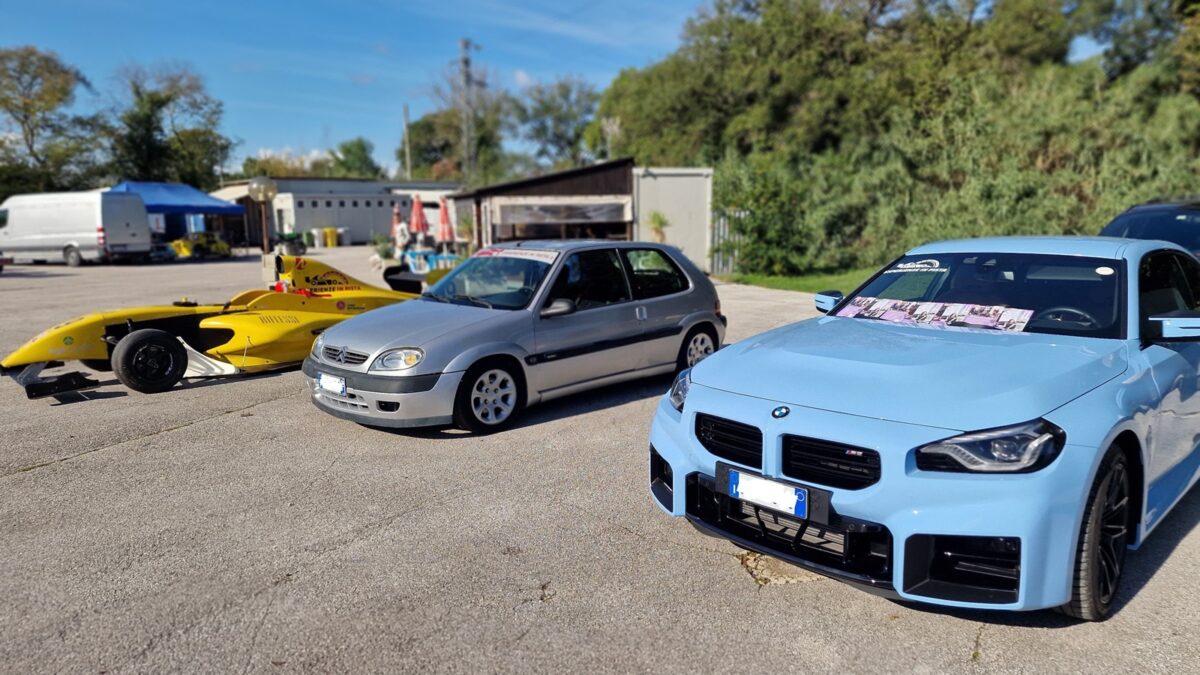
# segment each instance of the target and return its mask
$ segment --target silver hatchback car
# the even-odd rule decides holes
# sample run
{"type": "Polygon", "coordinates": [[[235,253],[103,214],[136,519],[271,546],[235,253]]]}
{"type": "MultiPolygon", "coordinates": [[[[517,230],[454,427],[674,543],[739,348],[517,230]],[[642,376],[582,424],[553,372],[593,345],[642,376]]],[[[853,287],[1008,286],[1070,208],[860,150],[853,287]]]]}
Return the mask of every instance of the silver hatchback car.
{"type": "Polygon", "coordinates": [[[475,432],[492,432],[510,425],[524,406],[616,382],[687,368],[720,347],[726,324],[714,286],[697,267],[673,247],[645,243],[572,240],[515,242],[481,250],[434,285],[419,299],[371,311],[335,325],[319,336],[303,368],[315,406],[333,415],[368,425],[407,427],[454,424],[475,432]]]}

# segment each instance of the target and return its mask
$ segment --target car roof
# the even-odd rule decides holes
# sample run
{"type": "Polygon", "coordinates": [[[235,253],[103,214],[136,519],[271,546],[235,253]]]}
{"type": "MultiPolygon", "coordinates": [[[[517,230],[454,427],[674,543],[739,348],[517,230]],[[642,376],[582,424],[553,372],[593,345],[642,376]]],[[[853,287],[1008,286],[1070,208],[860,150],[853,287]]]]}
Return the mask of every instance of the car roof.
{"type": "Polygon", "coordinates": [[[1136,259],[1148,251],[1169,248],[1188,253],[1185,249],[1169,242],[1108,237],[1044,236],[1023,236],[1019,237],[997,237],[943,241],[926,244],[910,250],[907,255],[928,255],[958,253],[1000,253],[1064,255],[1114,259],[1136,259]]]}
{"type": "Polygon", "coordinates": [[[493,248],[511,249],[517,248],[543,250],[570,251],[586,248],[603,247],[628,248],[649,248],[666,249],[666,246],[650,242],[589,239],[553,239],[551,240],[532,240],[512,241],[493,244],[493,248]]]}

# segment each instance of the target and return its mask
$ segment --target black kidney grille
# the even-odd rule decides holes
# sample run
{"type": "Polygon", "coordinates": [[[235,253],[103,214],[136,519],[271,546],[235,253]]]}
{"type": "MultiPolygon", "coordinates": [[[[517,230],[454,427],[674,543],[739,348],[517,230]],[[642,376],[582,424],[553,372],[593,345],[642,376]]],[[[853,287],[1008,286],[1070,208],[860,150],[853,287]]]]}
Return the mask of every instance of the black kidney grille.
{"type": "Polygon", "coordinates": [[[844,489],[861,489],[878,482],[880,475],[880,456],[876,451],[828,441],[789,435],[783,436],[783,475],[804,481],[844,489]]]}
{"type": "Polygon", "coordinates": [[[761,467],[762,459],[763,436],[761,430],[754,426],[706,414],[701,413],[696,416],[695,431],[698,441],[713,455],[747,466],[761,467]]]}

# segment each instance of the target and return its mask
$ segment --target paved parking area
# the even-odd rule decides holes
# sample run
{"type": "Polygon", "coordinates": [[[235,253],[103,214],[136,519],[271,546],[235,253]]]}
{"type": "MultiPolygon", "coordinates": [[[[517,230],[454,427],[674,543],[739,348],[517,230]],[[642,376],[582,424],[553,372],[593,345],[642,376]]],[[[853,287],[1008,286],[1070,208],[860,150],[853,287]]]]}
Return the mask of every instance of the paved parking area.
{"type": "MultiPolygon", "coordinates": [[[[0,669],[9,672],[361,670],[763,672],[802,671],[1033,671],[1188,672],[1200,665],[1200,491],[1189,494],[1144,548],[1131,556],[1119,611],[1105,624],[1073,624],[1053,613],[1011,614],[936,611],[890,602],[704,537],[653,507],[646,486],[646,441],[652,412],[667,378],[617,386],[532,408],[518,429],[478,438],[446,430],[397,433],[368,429],[314,411],[298,371],[248,379],[196,383],[153,397],[126,391],[113,381],[85,396],[29,401],[11,381],[0,383],[0,669]]],[[[42,328],[90,310],[179,299],[221,300],[241,289],[260,286],[258,259],[142,267],[9,267],[0,276],[0,352],[7,352],[42,328]]],[[[731,341],[813,314],[809,295],[730,285],[720,287],[731,341]]],[[[320,257],[365,280],[380,280],[367,268],[365,247],[321,252],[320,257]]]]}

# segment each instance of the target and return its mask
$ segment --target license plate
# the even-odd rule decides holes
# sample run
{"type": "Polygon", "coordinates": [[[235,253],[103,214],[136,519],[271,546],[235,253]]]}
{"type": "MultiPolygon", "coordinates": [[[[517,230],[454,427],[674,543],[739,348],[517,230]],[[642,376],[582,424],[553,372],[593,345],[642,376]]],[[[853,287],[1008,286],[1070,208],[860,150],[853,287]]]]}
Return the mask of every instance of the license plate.
{"type": "Polygon", "coordinates": [[[122,252],[127,250],[127,245],[121,244],[112,244],[108,246],[108,250],[115,252],[122,252]]]}
{"type": "Polygon", "coordinates": [[[808,519],[808,490],[730,469],[728,473],[727,494],[732,497],[774,510],[792,514],[799,518],[808,519]]]}
{"type": "Polygon", "coordinates": [[[323,390],[343,396],[346,394],[346,387],[344,378],[319,372],[317,378],[318,386],[323,390]]]}

